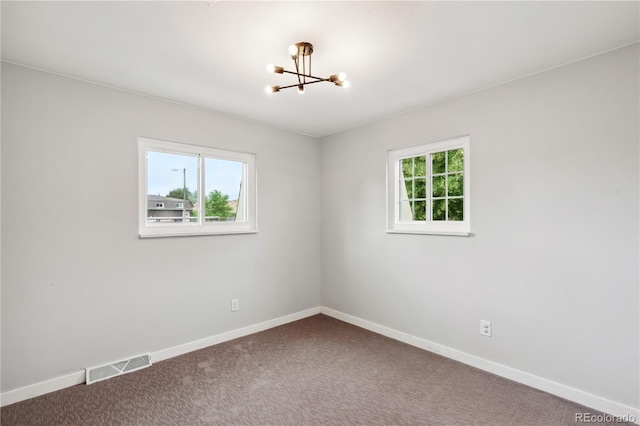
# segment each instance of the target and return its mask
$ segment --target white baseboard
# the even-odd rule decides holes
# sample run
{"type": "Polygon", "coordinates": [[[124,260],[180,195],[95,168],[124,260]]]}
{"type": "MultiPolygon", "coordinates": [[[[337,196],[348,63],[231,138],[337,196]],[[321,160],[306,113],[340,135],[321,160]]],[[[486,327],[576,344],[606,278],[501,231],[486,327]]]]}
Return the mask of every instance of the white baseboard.
{"type": "Polygon", "coordinates": [[[347,314],[325,307],[320,308],[321,313],[379,334],[440,355],[532,387],[611,415],[629,418],[634,417],[633,421],[640,424],[640,409],[632,407],[613,401],[519,370],[463,352],[446,346],[435,343],[347,314]]]}
{"type": "Polygon", "coordinates": [[[69,387],[84,383],[86,375],[85,370],[82,370],[62,376],[13,390],[5,392],[0,395],[0,406],[4,407],[4,406],[42,395],[69,387]]]}
{"type": "MultiPolygon", "coordinates": [[[[154,363],[210,346],[252,334],[321,313],[321,307],[313,308],[223,333],[152,353],[151,358],[154,363]]],[[[72,386],[85,383],[86,374],[84,369],[66,375],[2,393],[0,397],[0,406],[5,406],[72,386]]]]}

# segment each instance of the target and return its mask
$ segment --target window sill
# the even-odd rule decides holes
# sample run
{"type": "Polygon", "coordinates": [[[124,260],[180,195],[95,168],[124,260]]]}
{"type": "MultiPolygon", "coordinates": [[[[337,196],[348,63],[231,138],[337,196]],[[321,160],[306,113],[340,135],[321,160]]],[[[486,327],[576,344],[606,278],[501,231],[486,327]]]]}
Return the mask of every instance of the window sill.
{"type": "Polygon", "coordinates": [[[228,230],[226,231],[212,231],[206,232],[198,231],[194,232],[172,233],[140,233],[139,236],[140,239],[156,238],[181,237],[208,236],[219,235],[249,234],[256,234],[259,232],[256,230],[228,230]]]}
{"type": "Polygon", "coordinates": [[[470,237],[474,235],[473,233],[469,232],[442,231],[418,230],[401,230],[387,229],[385,233],[394,234],[411,234],[432,235],[453,236],[466,237],[470,237]]]}

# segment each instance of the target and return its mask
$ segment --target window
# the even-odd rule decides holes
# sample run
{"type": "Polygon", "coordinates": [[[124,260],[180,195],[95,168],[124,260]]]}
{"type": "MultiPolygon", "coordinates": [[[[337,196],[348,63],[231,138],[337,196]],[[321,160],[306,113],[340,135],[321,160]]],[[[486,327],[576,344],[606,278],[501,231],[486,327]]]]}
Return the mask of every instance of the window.
{"type": "Polygon", "coordinates": [[[439,234],[456,235],[470,235],[469,136],[448,140],[389,151],[388,166],[388,232],[439,234]]]}
{"type": "Polygon", "coordinates": [[[139,137],[139,235],[144,238],[189,235],[248,233],[257,232],[255,154],[242,153],[139,137]]]}

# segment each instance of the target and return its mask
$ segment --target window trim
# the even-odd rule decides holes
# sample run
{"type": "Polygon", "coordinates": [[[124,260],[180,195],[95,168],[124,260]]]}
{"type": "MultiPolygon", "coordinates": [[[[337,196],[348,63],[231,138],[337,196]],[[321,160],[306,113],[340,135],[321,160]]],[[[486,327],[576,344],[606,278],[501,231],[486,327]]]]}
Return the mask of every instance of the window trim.
{"type": "Polygon", "coordinates": [[[144,137],[138,137],[138,181],[139,221],[138,232],[140,238],[236,234],[257,233],[257,183],[256,154],[239,152],[144,137]],[[200,189],[204,187],[205,157],[245,163],[243,180],[243,188],[246,193],[246,221],[240,222],[225,221],[215,222],[206,222],[204,215],[199,215],[197,221],[178,224],[161,224],[147,223],[147,150],[172,154],[194,156],[198,158],[198,205],[205,206],[205,194],[200,189]]]}
{"type": "MultiPolygon", "coordinates": [[[[468,135],[450,139],[390,150],[388,152],[387,177],[387,233],[431,234],[435,235],[472,236],[470,226],[470,201],[471,195],[470,186],[470,137],[468,135]],[[400,179],[400,169],[399,162],[403,159],[424,155],[428,157],[433,153],[452,150],[462,148],[464,152],[463,179],[464,194],[463,201],[464,221],[437,221],[429,220],[423,221],[405,222],[399,221],[400,189],[398,183],[400,179]]],[[[427,177],[430,177],[431,163],[428,160],[427,177]]],[[[427,198],[431,201],[431,192],[429,188],[427,198]]]]}

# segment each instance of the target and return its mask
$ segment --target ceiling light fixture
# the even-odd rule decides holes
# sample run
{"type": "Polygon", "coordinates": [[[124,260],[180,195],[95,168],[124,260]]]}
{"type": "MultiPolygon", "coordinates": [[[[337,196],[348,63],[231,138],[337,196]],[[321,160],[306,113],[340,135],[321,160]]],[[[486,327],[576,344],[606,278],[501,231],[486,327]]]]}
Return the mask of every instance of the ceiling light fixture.
{"type": "Polygon", "coordinates": [[[271,64],[267,65],[267,71],[280,74],[286,73],[296,75],[298,80],[298,83],[285,86],[269,86],[265,89],[267,93],[274,93],[286,88],[297,87],[300,94],[304,94],[305,89],[305,85],[316,83],[324,81],[333,83],[337,86],[344,88],[349,87],[349,83],[346,79],[346,74],[342,72],[336,75],[332,75],[327,78],[316,77],[311,74],[311,56],[313,52],[313,44],[306,42],[300,42],[293,45],[289,46],[288,51],[291,57],[294,62],[296,71],[290,71],[286,70],[282,67],[271,64]]]}

